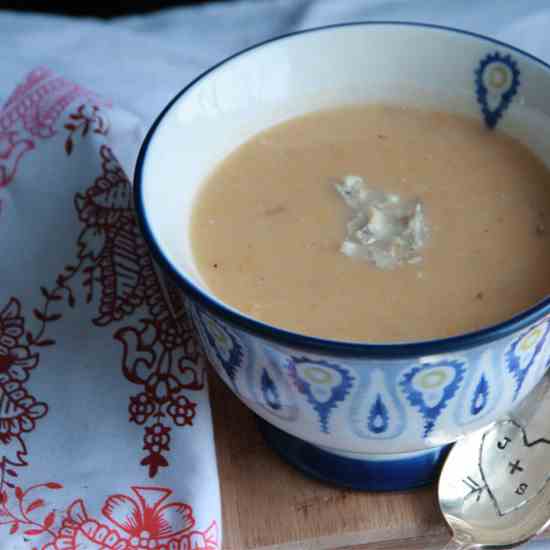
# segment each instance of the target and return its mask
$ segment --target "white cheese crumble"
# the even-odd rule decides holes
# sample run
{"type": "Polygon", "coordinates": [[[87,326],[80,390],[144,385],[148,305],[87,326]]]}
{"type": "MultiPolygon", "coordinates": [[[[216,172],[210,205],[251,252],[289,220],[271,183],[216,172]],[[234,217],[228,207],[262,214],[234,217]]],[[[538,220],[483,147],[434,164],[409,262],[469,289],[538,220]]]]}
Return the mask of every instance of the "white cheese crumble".
{"type": "Polygon", "coordinates": [[[422,204],[419,199],[403,200],[399,195],[386,193],[369,186],[360,176],[348,175],[336,184],[336,189],[355,214],[347,225],[347,236],[341,247],[341,252],[348,256],[369,261],[381,269],[392,269],[403,263],[418,263],[422,259],[419,252],[426,242],[428,231],[422,204]]]}

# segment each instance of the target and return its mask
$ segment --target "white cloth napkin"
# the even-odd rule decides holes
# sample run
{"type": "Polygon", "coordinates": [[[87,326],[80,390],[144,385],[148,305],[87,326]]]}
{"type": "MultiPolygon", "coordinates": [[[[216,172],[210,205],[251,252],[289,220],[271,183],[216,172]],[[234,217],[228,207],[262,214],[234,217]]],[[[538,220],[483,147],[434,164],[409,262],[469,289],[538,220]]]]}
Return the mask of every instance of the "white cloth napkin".
{"type": "MultiPolygon", "coordinates": [[[[139,145],[147,127],[170,98],[201,71],[226,56],[263,39],[302,28],[357,19],[422,21],[461,27],[502,39],[550,61],[550,7],[546,0],[483,2],[476,0],[247,0],[176,9],[107,21],[0,12],[0,102],[8,102],[0,116],[0,549],[18,550],[159,549],[219,549],[221,545],[219,497],[210,414],[202,366],[177,295],[153,265],[135,226],[127,191],[139,145]],[[17,83],[23,83],[11,100],[7,100],[17,83]]],[[[548,544],[532,543],[534,548],[550,548],[548,544]]]]}
{"type": "Polygon", "coordinates": [[[79,550],[219,550],[220,503],[210,413],[204,370],[180,296],[158,271],[139,232],[132,206],[130,182],[116,157],[133,155],[141,140],[141,126],[135,116],[43,66],[30,71],[0,110],[0,219],[2,267],[0,277],[0,549],[79,550]]]}

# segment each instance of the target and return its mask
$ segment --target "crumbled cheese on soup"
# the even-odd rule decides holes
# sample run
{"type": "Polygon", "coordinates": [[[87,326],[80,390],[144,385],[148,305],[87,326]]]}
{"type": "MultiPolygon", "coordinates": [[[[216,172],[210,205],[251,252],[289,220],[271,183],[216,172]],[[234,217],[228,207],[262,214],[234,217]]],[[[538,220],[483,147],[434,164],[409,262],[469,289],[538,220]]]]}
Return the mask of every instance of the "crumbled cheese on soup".
{"type": "Polygon", "coordinates": [[[422,203],[417,199],[403,200],[400,196],[375,189],[358,176],[348,175],[336,183],[336,189],[353,212],[353,216],[347,225],[347,235],[341,246],[341,252],[348,256],[368,261],[382,269],[392,269],[403,263],[418,263],[422,259],[419,252],[426,242],[428,231],[422,203]]]}

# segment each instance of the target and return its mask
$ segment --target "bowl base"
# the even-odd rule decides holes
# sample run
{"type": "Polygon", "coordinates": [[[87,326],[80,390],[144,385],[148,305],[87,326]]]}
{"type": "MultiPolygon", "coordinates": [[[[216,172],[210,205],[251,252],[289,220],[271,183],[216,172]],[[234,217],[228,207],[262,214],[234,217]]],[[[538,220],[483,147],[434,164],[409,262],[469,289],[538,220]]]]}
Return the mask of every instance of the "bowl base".
{"type": "Polygon", "coordinates": [[[269,446],[286,461],[308,476],[329,484],[356,490],[371,491],[390,491],[411,489],[432,483],[437,477],[450,445],[441,446],[415,452],[379,455],[373,454],[363,455],[369,458],[349,458],[311,444],[280,430],[258,417],[259,428],[269,446]]]}

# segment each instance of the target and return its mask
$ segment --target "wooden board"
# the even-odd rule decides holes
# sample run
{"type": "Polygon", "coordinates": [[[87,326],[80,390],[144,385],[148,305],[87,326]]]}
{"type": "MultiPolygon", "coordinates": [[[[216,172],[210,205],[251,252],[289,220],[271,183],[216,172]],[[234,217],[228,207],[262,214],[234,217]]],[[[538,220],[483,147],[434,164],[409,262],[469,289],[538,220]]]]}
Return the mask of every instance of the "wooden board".
{"type": "Polygon", "coordinates": [[[223,510],[224,541],[223,550],[317,550],[342,548],[387,550],[395,548],[413,550],[412,542],[417,543],[418,550],[441,547],[449,537],[438,510],[434,492],[431,488],[401,493],[363,493],[336,489],[307,478],[280,459],[265,444],[257,429],[254,415],[240,403],[215,375],[210,375],[210,381],[223,510]]]}
{"type": "Polygon", "coordinates": [[[217,376],[211,373],[210,385],[223,507],[223,550],[440,550],[450,538],[439,511],[434,487],[406,492],[384,493],[365,493],[336,489],[307,478],[285,463],[268,448],[257,430],[255,418],[222,383],[217,376]]]}

